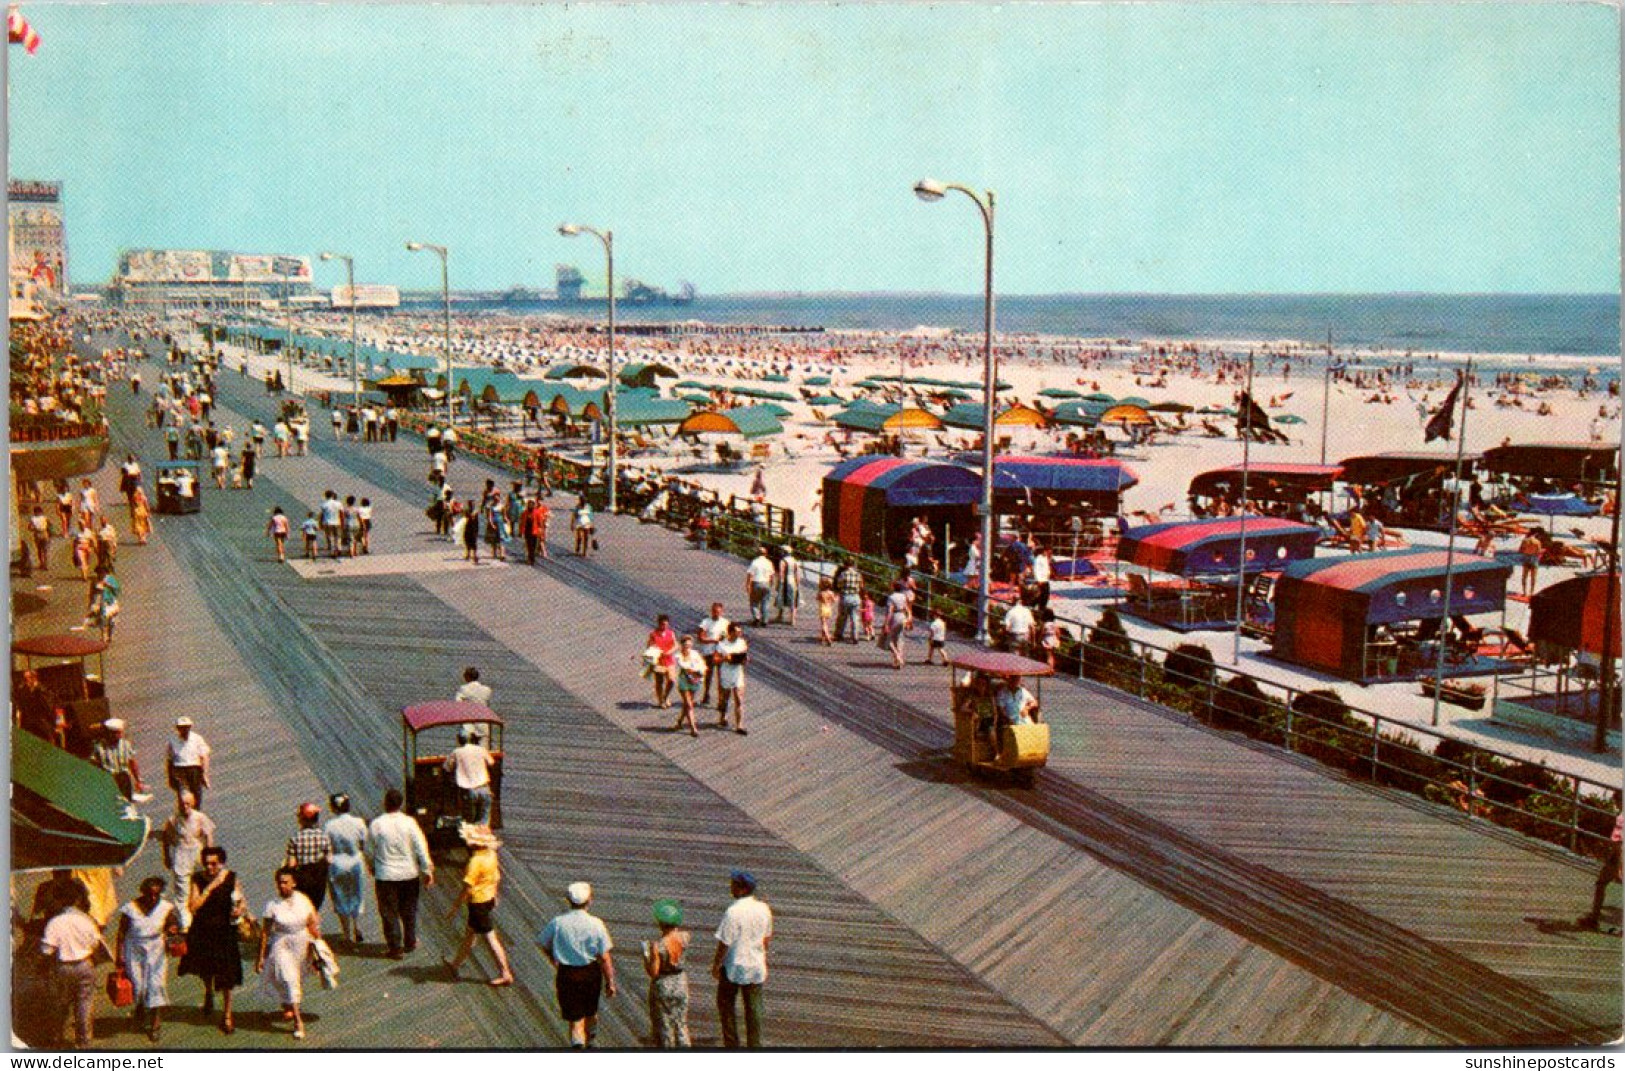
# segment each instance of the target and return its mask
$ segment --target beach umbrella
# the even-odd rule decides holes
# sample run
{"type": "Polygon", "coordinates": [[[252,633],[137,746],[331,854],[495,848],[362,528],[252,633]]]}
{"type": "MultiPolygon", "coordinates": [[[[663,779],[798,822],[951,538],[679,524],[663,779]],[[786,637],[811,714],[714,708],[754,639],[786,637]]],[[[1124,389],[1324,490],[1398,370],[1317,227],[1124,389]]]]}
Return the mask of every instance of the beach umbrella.
{"type": "Polygon", "coordinates": [[[1137,405],[1120,403],[1103,412],[1099,418],[1102,423],[1143,424],[1151,424],[1155,422],[1146,409],[1137,405]]]}
{"type": "Polygon", "coordinates": [[[710,405],[712,400],[709,395],[689,393],[690,394],[680,394],[675,397],[681,400],[701,405],[710,405]]]}
{"type": "Polygon", "coordinates": [[[1598,507],[1571,493],[1557,494],[1538,494],[1532,493],[1524,496],[1518,512],[1530,515],[1543,515],[1547,517],[1549,530],[1553,529],[1555,516],[1580,517],[1596,516],[1599,511],[1598,507]]]}
{"type": "Polygon", "coordinates": [[[807,399],[807,404],[814,406],[820,406],[837,405],[842,404],[842,399],[833,395],[819,395],[807,399]]]}
{"type": "Polygon", "coordinates": [[[830,377],[826,375],[816,375],[805,378],[802,382],[805,386],[826,386],[830,385],[831,381],[830,377]]]}
{"type": "Polygon", "coordinates": [[[1118,405],[1133,406],[1143,409],[1149,410],[1151,403],[1146,399],[1136,396],[1132,396],[1118,399],[1118,405]]]}
{"type": "Polygon", "coordinates": [[[1148,412],[1189,413],[1194,411],[1194,407],[1187,404],[1175,401],[1162,401],[1148,407],[1148,412]]]}
{"type": "Polygon", "coordinates": [[[1289,425],[1305,424],[1306,420],[1299,416],[1292,414],[1284,414],[1274,418],[1275,423],[1289,425]]]}
{"type": "Polygon", "coordinates": [[[676,388],[681,389],[708,390],[712,389],[710,385],[696,380],[686,379],[675,384],[676,388]]]}
{"type": "Polygon", "coordinates": [[[1070,399],[1082,397],[1080,392],[1068,388],[1060,387],[1048,387],[1037,392],[1040,396],[1064,399],[1070,399]]]}
{"type": "Polygon", "coordinates": [[[786,383],[790,382],[790,376],[779,373],[774,373],[763,376],[763,382],[786,383]]]}
{"type": "Polygon", "coordinates": [[[1110,403],[1114,403],[1117,399],[1113,396],[1103,392],[1095,392],[1083,396],[1083,400],[1110,403]]]}

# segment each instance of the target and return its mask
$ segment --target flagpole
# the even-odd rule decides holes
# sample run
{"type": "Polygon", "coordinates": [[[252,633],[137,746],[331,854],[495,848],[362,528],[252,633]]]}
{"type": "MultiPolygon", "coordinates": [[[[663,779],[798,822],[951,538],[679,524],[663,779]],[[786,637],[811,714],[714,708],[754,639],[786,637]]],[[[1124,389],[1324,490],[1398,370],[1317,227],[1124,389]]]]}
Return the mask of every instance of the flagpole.
{"type": "Polygon", "coordinates": [[[1249,350],[1248,358],[1246,390],[1243,397],[1243,459],[1240,501],[1238,554],[1237,609],[1236,625],[1233,638],[1233,652],[1232,663],[1239,666],[1240,654],[1241,627],[1245,615],[1246,557],[1246,528],[1250,459],[1250,445],[1253,411],[1255,404],[1253,397],[1254,355],[1249,350]]]}
{"type": "Polygon", "coordinates": [[[1328,327],[1327,346],[1327,364],[1324,375],[1323,389],[1322,428],[1320,451],[1320,464],[1325,466],[1327,457],[1327,439],[1329,428],[1329,394],[1331,377],[1334,360],[1331,329],[1328,327]]]}
{"type": "Polygon", "coordinates": [[[1463,464],[1472,361],[1470,357],[1461,381],[1461,423],[1458,429],[1458,442],[1453,482],[1449,498],[1449,521],[1442,618],[1437,640],[1437,652],[1431,723],[1436,728],[1439,722],[1452,597],[1454,545],[1458,523],[1461,469],[1463,464]]]}

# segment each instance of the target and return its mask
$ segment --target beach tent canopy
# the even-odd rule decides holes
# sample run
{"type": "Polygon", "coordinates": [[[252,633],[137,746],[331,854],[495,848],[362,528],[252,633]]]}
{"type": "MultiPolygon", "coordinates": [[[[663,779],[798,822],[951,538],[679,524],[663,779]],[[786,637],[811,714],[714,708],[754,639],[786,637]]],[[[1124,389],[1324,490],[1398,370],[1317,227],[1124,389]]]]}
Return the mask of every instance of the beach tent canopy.
{"type": "Polygon", "coordinates": [[[1058,425],[1077,426],[1093,428],[1099,424],[1101,416],[1111,408],[1111,403],[1085,399],[1065,402],[1057,406],[1050,415],[1051,422],[1058,425]]]}
{"type": "Polygon", "coordinates": [[[1118,543],[1116,559],[1161,572],[1190,576],[1235,574],[1245,561],[1243,572],[1257,572],[1279,569],[1289,563],[1313,558],[1320,534],[1317,527],[1271,517],[1251,515],[1245,518],[1235,517],[1144,525],[1127,530],[1118,543]]]}
{"type": "Polygon", "coordinates": [[[560,380],[574,378],[590,377],[608,379],[608,373],[597,365],[581,363],[567,363],[550,367],[544,374],[544,378],[550,380],[560,380]]]}
{"type": "Polygon", "coordinates": [[[695,435],[704,433],[737,434],[749,439],[781,433],[785,429],[769,406],[751,406],[724,410],[705,410],[693,413],[680,424],[677,430],[681,435],[695,435]]]}
{"type": "MultiPolygon", "coordinates": [[[[1263,501],[1282,501],[1285,497],[1296,498],[1330,490],[1343,471],[1342,466],[1292,463],[1260,463],[1248,466],[1247,483],[1248,498],[1263,501]]],[[[1242,481],[1242,465],[1236,464],[1200,473],[1192,479],[1187,493],[1191,497],[1239,498],[1242,481]]]]}
{"type": "Polygon", "coordinates": [[[901,550],[913,516],[926,516],[935,527],[945,523],[968,533],[973,525],[972,506],[980,500],[981,478],[977,472],[959,465],[892,457],[862,457],[843,462],[827,472],[822,487],[823,537],[858,553],[886,555],[901,550]]]}
{"type": "Polygon", "coordinates": [[[1530,604],[1530,639],[1538,643],[1549,643],[1569,650],[1582,651],[1608,659],[1621,658],[1620,588],[1619,573],[1599,573],[1574,577],[1554,584],[1535,594],[1530,604]]]}
{"type": "MultiPolygon", "coordinates": [[[[1346,483],[1358,485],[1387,483],[1427,473],[1443,474],[1454,471],[1456,455],[1438,452],[1398,451],[1344,458],[1340,463],[1343,469],[1341,479],[1346,483]]],[[[1480,455],[1466,452],[1463,456],[1463,472],[1470,472],[1480,455]]]]}
{"type": "Polygon", "coordinates": [[[1554,442],[1507,445],[1484,451],[1482,468],[1492,473],[1514,476],[1541,477],[1565,480],[1600,480],[1612,477],[1616,470],[1618,447],[1594,443],[1570,443],[1554,442]]]}
{"type": "Polygon", "coordinates": [[[1531,493],[1520,497],[1514,502],[1520,512],[1545,516],[1587,517],[1598,515],[1599,507],[1572,493],[1558,494],[1535,494],[1531,493]]]}
{"type": "Polygon", "coordinates": [[[26,731],[12,733],[11,862],[13,872],[54,868],[112,867],[125,865],[140,851],[148,836],[149,824],[121,795],[110,773],[57,747],[26,731]]]}
{"type": "Polygon", "coordinates": [[[635,386],[654,387],[656,378],[675,378],[678,373],[666,365],[658,363],[642,363],[634,362],[623,366],[619,371],[619,381],[626,386],[635,386]]]}
{"type": "Polygon", "coordinates": [[[1047,387],[1038,392],[1039,396],[1061,399],[1077,399],[1082,397],[1081,392],[1069,388],[1059,387],[1047,387]]]}
{"type": "Polygon", "coordinates": [[[617,424],[623,428],[631,428],[655,425],[670,425],[681,424],[692,412],[692,405],[685,400],[636,396],[618,398],[617,424]]]}
{"type": "Polygon", "coordinates": [[[929,411],[915,407],[867,404],[856,404],[833,417],[834,424],[844,429],[874,433],[894,433],[910,430],[936,430],[943,427],[943,420],[929,411]]]}
{"type": "Polygon", "coordinates": [[[603,391],[587,391],[564,384],[553,386],[547,407],[550,412],[566,416],[572,419],[597,419],[603,415],[603,391]]]}
{"type": "MultiPolygon", "coordinates": [[[[995,418],[995,427],[1032,427],[1041,428],[1047,426],[1047,420],[1042,412],[1018,403],[998,412],[995,418]]],[[[977,403],[961,403],[953,406],[943,415],[942,422],[948,426],[970,430],[981,430],[984,425],[984,405],[977,403]]]]}
{"type": "Polygon", "coordinates": [[[790,382],[790,376],[780,373],[773,373],[762,376],[763,382],[786,383],[790,382]]]}
{"type": "Polygon", "coordinates": [[[1117,399],[1113,396],[1107,393],[1101,392],[1093,392],[1083,396],[1084,401],[1107,403],[1108,406],[1115,403],[1117,399]]]}
{"type": "Polygon", "coordinates": [[[815,395],[805,399],[806,403],[811,406],[822,406],[840,405],[844,400],[834,395],[815,395]]]}
{"type": "Polygon", "coordinates": [[[727,388],[734,395],[749,397],[773,401],[782,401],[793,402],[797,400],[796,396],[785,391],[749,386],[731,386],[727,388]]]}
{"type": "Polygon", "coordinates": [[[1117,404],[1131,406],[1149,410],[1151,406],[1149,400],[1136,396],[1129,396],[1117,400],[1117,404]]]}
{"type": "Polygon", "coordinates": [[[678,382],[674,386],[678,389],[708,391],[714,389],[712,385],[693,379],[685,379],[678,382]]]}
{"type": "Polygon", "coordinates": [[[829,386],[831,383],[831,378],[827,375],[815,375],[804,378],[802,382],[804,386],[829,386]]]}
{"type": "MultiPolygon", "coordinates": [[[[521,403],[529,389],[514,373],[486,368],[453,368],[452,373],[454,389],[459,395],[485,402],[504,402],[521,403]]],[[[445,390],[445,377],[443,373],[433,381],[438,388],[445,390]]]]}
{"type": "Polygon", "coordinates": [[[1502,610],[1510,564],[1458,552],[1452,556],[1442,549],[1414,549],[1289,563],[1276,585],[1273,652],[1277,657],[1358,680],[1365,677],[1365,650],[1369,626],[1444,616],[1443,594],[1447,567],[1452,571],[1450,615],[1471,615],[1502,610]]]}
{"type": "Polygon", "coordinates": [[[995,458],[994,487],[996,494],[1038,492],[1054,495],[1102,494],[1114,497],[1138,483],[1138,476],[1120,461],[1113,459],[1096,459],[1037,456],[1001,455],[995,458]]]}

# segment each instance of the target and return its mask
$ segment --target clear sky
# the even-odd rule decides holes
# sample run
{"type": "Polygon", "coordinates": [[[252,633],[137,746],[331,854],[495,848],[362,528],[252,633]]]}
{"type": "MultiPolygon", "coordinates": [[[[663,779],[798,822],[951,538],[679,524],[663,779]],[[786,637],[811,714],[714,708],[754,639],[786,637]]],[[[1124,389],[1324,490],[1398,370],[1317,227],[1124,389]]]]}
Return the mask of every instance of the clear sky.
{"type": "MultiPolygon", "coordinates": [[[[1619,12],[1605,4],[703,5],[553,6],[24,5],[44,44],[34,57],[10,49],[11,174],[65,181],[72,277],[104,282],[121,247],[222,248],[250,252],[353,252],[361,281],[437,286],[434,258],[401,249],[408,238],[451,245],[453,287],[551,286],[556,261],[580,263],[593,288],[603,276],[597,243],[554,233],[564,219],[615,229],[618,273],[669,286],[688,278],[705,293],[794,290],[979,291],[982,228],[967,199],[923,205],[909,191],[922,175],[997,190],[1000,292],[1615,292],[1619,281],[1619,12]]],[[[330,264],[317,281],[341,281],[330,264]]]]}

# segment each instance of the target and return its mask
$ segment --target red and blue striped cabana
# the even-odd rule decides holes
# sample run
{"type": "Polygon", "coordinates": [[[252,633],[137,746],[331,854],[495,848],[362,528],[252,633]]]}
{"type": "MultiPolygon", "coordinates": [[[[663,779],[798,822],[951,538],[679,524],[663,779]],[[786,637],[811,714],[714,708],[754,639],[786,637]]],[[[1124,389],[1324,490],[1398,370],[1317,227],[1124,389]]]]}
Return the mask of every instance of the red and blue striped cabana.
{"type": "Polygon", "coordinates": [[[995,458],[994,475],[995,509],[999,512],[1028,512],[1048,506],[1070,509],[1087,507],[1098,513],[1112,515],[1120,512],[1122,493],[1138,483],[1138,476],[1120,461],[1112,459],[1011,455],[1001,455],[995,458]]]}
{"type": "Polygon", "coordinates": [[[865,457],[845,461],[830,470],[824,479],[822,497],[823,535],[851,551],[882,556],[901,552],[912,517],[923,515],[941,540],[943,527],[949,525],[968,534],[973,526],[973,505],[980,500],[981,480],[979,473],[959,465],[893,457],[865,457]]]}
{"type": "Polygon", "coordinates": [[[1447,566],[1452,570],[1450,614],[1464,616],[1499,611],[1504,607],[1506,581],[1513,566],[1496,560],[1458,552],[1451,558],[1444,549],[1416,549],[1307,561],[1287,565],[1275,588],[1274,656],[1359,681],[1370,679],[1366,654],[1374,626],[1444,617],[1443,593],[1447,566]]]}
{"type": "Polygon", "coordinates": [[[1249,573],[1283,568],[1287,564],[1312,558],[1320,535],[1316,527],[1279,518],[1249,515],[1245,519],[1237,517],[1146,525],[1129,529],[1118,542],[1117,559],[1126,563],[1181,576],[1234,575],[1242,566],[1242,537],[1245,529],[1245,569],[1249,573]]]}

